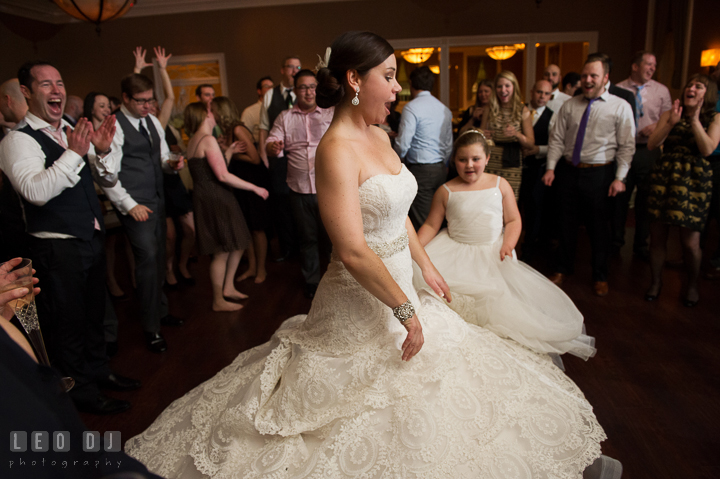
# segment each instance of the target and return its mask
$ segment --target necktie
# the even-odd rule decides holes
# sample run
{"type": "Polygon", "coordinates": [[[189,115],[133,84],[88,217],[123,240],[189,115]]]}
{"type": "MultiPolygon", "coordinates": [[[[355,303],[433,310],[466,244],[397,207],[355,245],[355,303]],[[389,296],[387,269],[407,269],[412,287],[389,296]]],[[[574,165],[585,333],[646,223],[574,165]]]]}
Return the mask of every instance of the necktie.
{"type": "Polygon", "coordinates": [[[144,126],[142,120],[143,119],[140,119],[139,124],[139,131],[144,138],[148,141],[150,148],[152,144],[149,134],[147,130],[144,126]]]}
{"type": "Polygon", "coordinates": [[[291,93],[292,91],[293,90],[288,88],[288,89],[285,90],[286,94],[286,101],[288,108],[291,108],[293,105],[293,99],[291,93]]]}
{"type": "Polygon", "coordinates": [[[537,110],[533,109],[531,109],[531,114],[532,122],[533,126],[535,124],[535,120],[537,116],[537,110]]]}
{"type": "Polygon", "coordinates": [[[57,141],[59,145],[66,149],[67,149],[67,145],[63,139],[62,134],[62,126],[56,130],[51,127],[48,127],[44,129],[51,134],[57,141]]]}
{"type": "Polygon", "coordinates": [[[576,166],[580,164],[581,151],[582,149],[584,139],[592,104],[599,98],[593,98],[595,99],[590,99],[587,107],[583,115],[579,126],[573,151],[572,160],[572,165],[576,166]]]}
{"type": "Polygon", "coordinates": [[[639,118],[644,116],[642,99],[641,92],[645,85],[641,85],[636,87],[637,89],[635,97],[636,107],[635,118],[635,122],[637,126],[639,118]]]}

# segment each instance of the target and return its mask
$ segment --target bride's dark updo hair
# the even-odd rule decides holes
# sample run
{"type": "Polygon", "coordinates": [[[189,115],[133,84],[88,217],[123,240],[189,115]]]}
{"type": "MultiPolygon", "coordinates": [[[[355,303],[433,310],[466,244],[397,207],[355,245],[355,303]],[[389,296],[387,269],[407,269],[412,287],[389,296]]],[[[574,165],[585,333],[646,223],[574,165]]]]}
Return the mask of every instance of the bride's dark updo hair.
{"type": "Polygon", "coordinates": [[[332,44],[329,64],[318,71],[317,76],[318,85],[316,91],[316,102],[322,108],[327,108],[339,104],[345,96],[345,75],[348,70],[355,69],[361,77],[370,70],[385,61],[390,55],[394,54],[394,49],[385,39],[371,32],[347,32],[336,38],[332,44]]]}

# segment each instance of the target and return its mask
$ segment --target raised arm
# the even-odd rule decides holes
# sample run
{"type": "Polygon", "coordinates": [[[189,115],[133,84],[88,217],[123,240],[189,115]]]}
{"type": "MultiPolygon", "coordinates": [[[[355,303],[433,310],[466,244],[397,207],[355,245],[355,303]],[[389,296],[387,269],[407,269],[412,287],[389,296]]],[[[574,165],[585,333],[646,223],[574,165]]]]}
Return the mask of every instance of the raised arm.
{"type": "Polygon", "coordinates": [[[151,66],[153,65],[145,62],[146,50],[141,47],[137,47],[133,52],[135,59],[135,64],[133,72],[136,74],[140,74],[144,68],[151,66]]]}
{"type": "MultiPolygon", "coordinates": [[[[382,260],[369,248],[364,238],[358,186],[360,167],[357,161],[344,145],[336,141],[323,139],[317,151],[316,160],[316,181],[318,202],[322,220],[336,253],[348,271],[358,282],[364,288],[390,308],[394,308],[408,302],[408,297],[391,276],[382,260]]],[[[402,347],[403,351],[402,359],[408,361],[419,351],[423,344],[422,329],[416,314],[403,324],[409,332],[402,347]]]]}
{"type": "Polygon", "coordinates": [[[663,113],[660,118],[655,129],[650,136],[648,140],[647,147],[650,151],[661,146],[676,123],[679,122],[682,117],[682,107],[679,100],[675,100],[671,109],[663,113]]]}
{"type": "Polygon", "coordinates": [[[165,97],[157,117],[164,129],[166,128],[172,113],[175,97],[170,78],[167,72],[167,64],[172,54],[166,54],[164,48],[159,46],[154,48],[155,58],[158,64],[163,85],[163,89],[165,97]]]}
{"type": "Polygon", "coordinates": [[[720,140],[720,114],[715,114],[713,121],[708,125],[707,132],[701,122],[699,116],[702,106],[702,102],[701,102],[691,120],[691,127],[699,150],[702,156],[705,157],[710,156],[717,147],[720,140]]]}

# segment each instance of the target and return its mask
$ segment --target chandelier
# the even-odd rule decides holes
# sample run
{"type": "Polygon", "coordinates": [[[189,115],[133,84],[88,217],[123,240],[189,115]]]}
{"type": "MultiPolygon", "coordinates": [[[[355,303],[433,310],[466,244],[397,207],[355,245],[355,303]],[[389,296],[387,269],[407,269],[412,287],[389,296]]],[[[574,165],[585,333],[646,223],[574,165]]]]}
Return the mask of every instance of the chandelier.
{"type": "Polygon", "coordinates": [[[116,19],[128,12],[137,2],[137,0],[52,0],[55,4],[68,14],[76,18],[96,25],[96,31],[100,32],[100,24],[104,22],[116,19]]]}
{"type": "Polygon", "coordinates": [[[494,60],[505,60],[511,58],[516,52],[518,48],[514,45],[504,45],[502,46],[497,46],[491,47],[486,49],[486,53],[494,60]]]}
{"type": "Polygon", "coordinates": [[[428,60],[433,53],[435,48],[412,48],[401,52],[401,54],[406,61],[410,63],[416,64],[423,63],[428,60]]]}

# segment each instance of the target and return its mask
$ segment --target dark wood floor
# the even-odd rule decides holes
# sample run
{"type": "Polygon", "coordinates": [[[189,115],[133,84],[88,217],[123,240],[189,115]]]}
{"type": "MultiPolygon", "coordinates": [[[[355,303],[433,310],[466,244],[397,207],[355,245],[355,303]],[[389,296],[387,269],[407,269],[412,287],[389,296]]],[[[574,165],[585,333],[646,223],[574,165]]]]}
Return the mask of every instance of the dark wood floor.
{"type": "MultiPolygon", "coordinates": [[[[598,355],[586,362],[571,356],[564,357],[567,373],[585,393],[609,439],[602,444],[604,453],[621,460],[624,466],[624,479],[643,479],[720,478],[720,379],[720,281],[701,281],[701,302],[693,309],[684,308],[679,301],[683,272],[666,269],[662,294],[657,302],[647,303],[642,298],[649,281],[649,265],[631,256],[628,248],[611,261],[610,294],[603,298],[594,297],[590,287],[589,247],[585,235],[581,233],[576,274],[566,281],[563,288],[584,314],[588,334],[596,336],[598,355]]],[[[198,285],[167,293],[172,313],[188,320],[181,328],[164,327],[163,332],[169,344],[167,353],[154,354],[146,350],[142,340],[137,299],[115,305],[120,319],[120,351],[110,364],[119,373],[143,380],[143,388],[131,393],[112,393],[117,397],[130,400],[134,406],[127,412],[109,417],[82,415],[90,431],[118,430],[124,441],[146,429],[156,416],[173,401],[212,376],[242,351],[267,341],[281,322],[292,315],[306,313],[311,303],[302,296],[302,278],[298,262],[269,263],[269,276],[265,284],[255,285],[251,280],[240,283],[237,288],[251,296],[244,309],[235,313],[211,312],[207,257],[192,266],[198,285]]],[[[129,279],[121,256],[119,273],[121,283],[129,291],[129,279]]],[[[544,273],[549,273],[547,263],[542,260],[533,265],[544,273]]],[[[676,239],[672,248],[672,256],[680,258],[676,239]]],[[[717,231],[712,231],[711,244],[717,244],[717,231]]],[[[628,239],[634,231],[628,228],[628,239]]]]}

